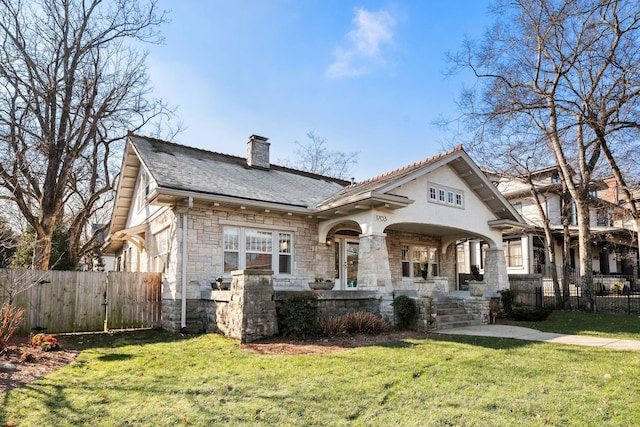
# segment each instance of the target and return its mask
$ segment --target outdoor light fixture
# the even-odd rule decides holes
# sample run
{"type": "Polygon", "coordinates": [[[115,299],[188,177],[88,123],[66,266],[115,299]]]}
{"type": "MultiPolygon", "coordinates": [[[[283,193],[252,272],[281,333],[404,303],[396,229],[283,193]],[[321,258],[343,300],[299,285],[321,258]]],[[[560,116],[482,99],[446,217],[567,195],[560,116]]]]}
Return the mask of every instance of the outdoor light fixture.
{"type": "Polygon", "coordinates": [[[333,243],[333,241],[331,237],[327,237],[326,240],[326,244],[327,246],[331,246],[333,243]]]}

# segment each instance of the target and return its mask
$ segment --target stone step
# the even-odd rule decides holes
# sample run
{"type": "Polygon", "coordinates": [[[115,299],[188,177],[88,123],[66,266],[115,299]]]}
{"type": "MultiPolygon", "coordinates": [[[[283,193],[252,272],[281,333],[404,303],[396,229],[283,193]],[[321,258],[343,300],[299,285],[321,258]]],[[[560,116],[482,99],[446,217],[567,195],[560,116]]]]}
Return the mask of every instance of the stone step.
{"type": "Polygon", "coordinates": [[[482,322],[473,318],[471,314],[467,313],[463,307],[459,307],[455,302],[439,301],[435,304],[436,316],[436,329],[447,329],[475,325],[480,325],[482,322]]]}
{"type": "Polygon", "coordinates": [[[465,313],[462,313],[458,314],[452,314],[444,315],[438,314],[436,317],[437,321],[443,323],[462,321],[470,320],[474,320],[472,315],[465,313]]]}
{"type": "Polygon", "coordinates": [[[479,320],[470,320],[451,322],[440,323],[439,319],[436,321],[437,329],[448,329],[460,327],[479,325],[483,323],[479,320]]]}
{"type": "Polygon", "coordinates": [[[438,315],[457,314],[462,313],[466,313],[466,311],[462,308],[458,307],[452,308],[443,308],[437,305],[436,312],[438,315]]]}
{"type": "Polygon", "coordinates": [[[450,309],[460,309],[460,307],[455,303],[436,303],[435,306],[439,310],[445,309],[449,310],[450,309]]]}

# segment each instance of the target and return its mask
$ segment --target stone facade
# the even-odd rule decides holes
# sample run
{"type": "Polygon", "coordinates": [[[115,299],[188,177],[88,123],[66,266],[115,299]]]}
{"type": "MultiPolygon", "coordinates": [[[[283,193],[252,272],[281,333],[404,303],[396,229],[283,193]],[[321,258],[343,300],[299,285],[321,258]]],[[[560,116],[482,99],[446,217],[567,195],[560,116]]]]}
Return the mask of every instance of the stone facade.
{"type": "Polygon", "coordinates": [[[209,299],[203,302],[204,308],[200,314],[201,322],[205,325],[207,331],[218,332],[244,342],[250,342],[277,334],[278,330],[271,271],[256,270],[252,271],[247,270],[243,271],[234,271],[230,289],[226,291],[210,290],[209,299]]]}
{"type": "Polygon", "coordinates": [[[387,288],[391,289],[391,277],[388,252],[384,235],[368,235],[360,237],[359,252],[358,287],[367,290],[375,290],[387,288]]]}

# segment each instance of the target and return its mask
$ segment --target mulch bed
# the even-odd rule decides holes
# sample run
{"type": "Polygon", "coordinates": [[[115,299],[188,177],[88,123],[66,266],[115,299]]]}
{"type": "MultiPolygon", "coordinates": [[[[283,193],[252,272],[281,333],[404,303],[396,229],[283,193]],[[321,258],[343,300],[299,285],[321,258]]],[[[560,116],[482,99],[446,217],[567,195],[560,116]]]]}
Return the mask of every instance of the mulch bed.
{"type": "Polygon", "coordinates": [[[19,387],[36,380],[72,362],[80,352],[66,343],[58,337],[59,350],[45,352],[34,349],[29,345],[29,336],[15,336],[10,340],[9,344],[5,350],[0,356],[0,368],[7,364],[15,366],[15,370],[10,370],[0,369],[0,393],[4,393],[15,388],[19,387]],[[24,352],[28,352],[32,357],[32,361],[23,361],[22,356],[24,352]]]}

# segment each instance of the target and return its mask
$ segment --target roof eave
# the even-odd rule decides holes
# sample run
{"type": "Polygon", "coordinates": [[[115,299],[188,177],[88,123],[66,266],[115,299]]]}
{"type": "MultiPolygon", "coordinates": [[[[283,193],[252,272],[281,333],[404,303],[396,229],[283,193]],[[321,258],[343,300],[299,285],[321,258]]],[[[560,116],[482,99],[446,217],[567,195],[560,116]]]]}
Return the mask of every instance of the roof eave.
{"type": "Polygon", "coordinates": [[[287,214],[306,215],[310,215],[315,211],[306,206],[272,202],[217,194],[213,194],[166,187],[156,187],[150,194],[147,199],[150,204],[158,206],[179,206],[186,205],[191,196],[193,203],[209,207],[225,207],[233,209],[246,210],[244,209],[261,210],[267,212],[279,212],[287,214]]]}

